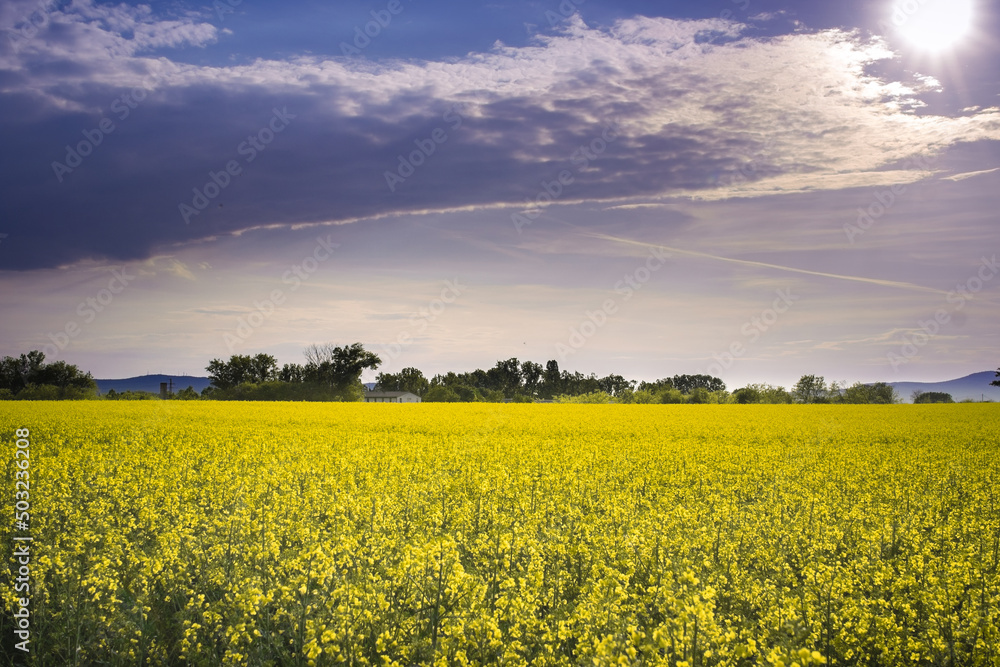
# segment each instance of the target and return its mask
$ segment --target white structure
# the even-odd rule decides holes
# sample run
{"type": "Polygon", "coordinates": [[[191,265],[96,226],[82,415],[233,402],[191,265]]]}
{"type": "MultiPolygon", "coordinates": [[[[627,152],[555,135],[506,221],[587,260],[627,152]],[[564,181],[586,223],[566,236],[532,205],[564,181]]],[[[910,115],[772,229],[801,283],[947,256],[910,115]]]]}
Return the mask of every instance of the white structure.
{"type": "Polygon", "coordinates": [[[420,403],[421,399],[419,396],[410,392],[396,391],[365,391],[365,402],[380,402],[403,403],[420,403]]]}

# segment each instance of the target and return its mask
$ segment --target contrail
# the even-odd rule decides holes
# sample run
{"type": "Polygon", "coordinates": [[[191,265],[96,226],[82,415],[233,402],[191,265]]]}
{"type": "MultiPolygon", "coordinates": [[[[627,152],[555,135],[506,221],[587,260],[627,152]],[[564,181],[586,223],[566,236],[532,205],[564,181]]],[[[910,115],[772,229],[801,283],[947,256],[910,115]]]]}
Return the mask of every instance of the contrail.
{"type": "Polygon", "coordinates": [[[619,243],[654,248],[662,248],[671,252],[679,254],[716,260],[750,266],[836,279],[930,293],[947,296],[949,292],[910,283],[836,274],[815,271],[749,260],[742,260],[682,249],[591,232],[579,232],[583,235],[619,243]]]}

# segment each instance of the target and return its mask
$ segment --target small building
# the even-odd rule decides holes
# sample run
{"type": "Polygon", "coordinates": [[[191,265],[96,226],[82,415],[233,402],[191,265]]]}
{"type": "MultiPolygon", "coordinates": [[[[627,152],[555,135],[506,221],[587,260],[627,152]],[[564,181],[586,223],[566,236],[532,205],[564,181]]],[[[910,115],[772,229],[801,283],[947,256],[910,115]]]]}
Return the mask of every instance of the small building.
{"type": "Polygon", "coordinates": [[[410,392],[400,391],[365,391],[365,402],[380,402],[403,403],[421,403],[421,397],[410,392]]]}

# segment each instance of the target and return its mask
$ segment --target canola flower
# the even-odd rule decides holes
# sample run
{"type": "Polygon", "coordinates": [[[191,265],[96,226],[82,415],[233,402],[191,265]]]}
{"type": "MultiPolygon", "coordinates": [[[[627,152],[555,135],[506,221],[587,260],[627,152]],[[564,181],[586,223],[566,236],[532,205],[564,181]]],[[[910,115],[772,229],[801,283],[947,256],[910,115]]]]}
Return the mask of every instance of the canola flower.
{"type": "MultiPolygon", "coordinates": [[[[670,667],[852,665],[1000,665],[1000,523],[997,406],[984,405],[924,406],[698,406],[269,404],[131,403],[4,403],[0,424],[6,446],[5,507],[13,508],[13,430],[27,426],[32,432],[32,652],[29,665],[662,665],[670,667]]],[[[15,602],[9,567],[0,576],[6,634],[15,602]]],[[[9,521],[0,532],[12,564],[9,521]]]]}

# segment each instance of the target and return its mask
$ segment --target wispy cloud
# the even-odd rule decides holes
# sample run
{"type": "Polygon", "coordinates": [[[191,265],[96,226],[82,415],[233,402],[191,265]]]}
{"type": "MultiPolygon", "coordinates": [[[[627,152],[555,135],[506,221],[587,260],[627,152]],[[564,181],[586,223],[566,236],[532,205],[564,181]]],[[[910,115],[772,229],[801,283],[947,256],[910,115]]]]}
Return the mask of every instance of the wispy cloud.
{"type": "Polygon", "coordinates": [[[672,253],[753,267],[854,282],[864,283],[897,289],[937,294],[947,296],[947,291],[927,287],[900,281],[894,281],[858,276],[844,275],[810,270],[756,261],[724,257],[707,253],[682,249],[591,232],[583,232],[584,235],[617,243],[639,246],[649,248],[659,248],[672,253]]]}
{"type": "Polygon", "coordinates": [[[942,177],[942,180],[946,180],[958,182],[963,180],[993,173],[1000,172],[1000,168],[993,168],[993,169],[970,172],[952,175],[946,177],[942,177]]]}

